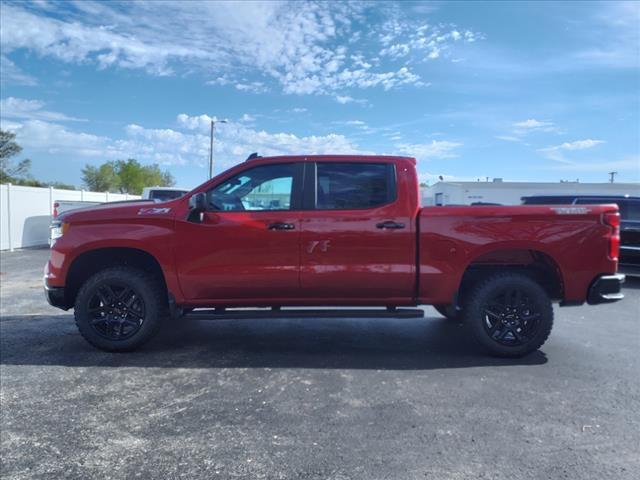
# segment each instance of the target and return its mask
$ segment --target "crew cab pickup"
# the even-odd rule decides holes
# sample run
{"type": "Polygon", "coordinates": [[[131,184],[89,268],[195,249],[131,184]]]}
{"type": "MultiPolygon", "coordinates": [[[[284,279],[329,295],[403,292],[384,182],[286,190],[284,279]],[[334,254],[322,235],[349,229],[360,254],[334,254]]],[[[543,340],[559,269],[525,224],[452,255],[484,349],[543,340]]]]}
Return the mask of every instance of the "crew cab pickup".
{"type": "Polygon", "coordinates": [[[196,308],[268,307],[307,306],[317,307],[346,306],[387,307],[392,313],[396,307],[434,305],[448,319],[464,322],[473,336],[490,354],[518,357],[540,348],[549,336],[553,321],[553,301],[564,305],[595,304],[620,300],[623,275],[617,274],[620,218],[617,205],[454,206],[421,208],[415,159],[402,156],[313,156],[253,157],[212,179],[180,198],[163,203],[107,204],[64,214],[44,274],[45,292],[50,304],[65,309],[75,308],[75,320],[82,336],[94,346],[109,351],[129,351],[149,340],[165,320],[196,308]]]}

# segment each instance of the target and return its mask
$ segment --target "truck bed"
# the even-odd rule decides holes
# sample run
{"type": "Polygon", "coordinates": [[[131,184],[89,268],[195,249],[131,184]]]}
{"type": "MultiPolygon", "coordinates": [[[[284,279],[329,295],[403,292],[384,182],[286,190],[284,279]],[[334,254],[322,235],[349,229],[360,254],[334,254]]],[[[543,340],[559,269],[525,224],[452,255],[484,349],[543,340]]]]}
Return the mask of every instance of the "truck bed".
{"type": "Polygon", "coordinates": [[[418,294],[420,303],[438,304],[451,302],[464,274],[471,268],[485,268],[503,265],[531,265],[537,262],[543,262],[559,276],[562,299],[567,303],[584,301],[591,282],[600,274],[613,274],[616,270],[616,261],[607,256],[611,228],[602,221],[603,213],[618,210],[615,205],[561,206],[545,205],[531,206],[473,206],[427,207],[420,210],[417,218],[419,259],[419,279],[418,294]]]}

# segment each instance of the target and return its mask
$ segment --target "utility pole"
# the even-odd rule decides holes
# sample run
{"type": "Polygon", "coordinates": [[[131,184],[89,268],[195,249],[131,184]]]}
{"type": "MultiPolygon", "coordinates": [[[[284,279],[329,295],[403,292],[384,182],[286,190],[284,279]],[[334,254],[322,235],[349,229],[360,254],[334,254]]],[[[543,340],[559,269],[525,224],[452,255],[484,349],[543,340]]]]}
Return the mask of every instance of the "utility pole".
{"type": "Polygon", "coordinates": [[[215,120],[211,120],[210,140],[210,144],[209,167],[209,180],[213,175],[213,161],[214,141],[214,132],[216,123],[227,123],[227,120],[215,120]]]}
{"type": "Polygon", "coordinates": [[[608,173],[610,177],[610,183],[614,183],[615,177],[618,173],[618,172],[613,171],[608,173]]]}

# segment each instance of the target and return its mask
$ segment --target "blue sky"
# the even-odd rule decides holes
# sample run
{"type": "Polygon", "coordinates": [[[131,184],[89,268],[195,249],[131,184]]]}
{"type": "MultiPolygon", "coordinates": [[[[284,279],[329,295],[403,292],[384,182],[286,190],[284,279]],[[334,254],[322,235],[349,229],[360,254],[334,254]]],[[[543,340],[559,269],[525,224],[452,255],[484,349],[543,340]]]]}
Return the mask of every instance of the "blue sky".
{"type": "Polygon", "coordinates": [[[432,183],[441,175],[447,179],[472,180],[489,176],[519,181],[607,181],[609,171],[619,171],[617,181],[640,181],[640,3],[592,2],[436,2],[370,3],[240,2],[41,2],[1,2],[1,126],[16,133],[37,179],[80,184],[83,165],[133,157],[144,163],[159,163],[175,175],[178,186],[193,187],[207,179],[209,118],[227,119],[216,134],[216,173],[243,160],[249,154],[359,153],[399,154],[417,157],[421,180],[432,183]]]}

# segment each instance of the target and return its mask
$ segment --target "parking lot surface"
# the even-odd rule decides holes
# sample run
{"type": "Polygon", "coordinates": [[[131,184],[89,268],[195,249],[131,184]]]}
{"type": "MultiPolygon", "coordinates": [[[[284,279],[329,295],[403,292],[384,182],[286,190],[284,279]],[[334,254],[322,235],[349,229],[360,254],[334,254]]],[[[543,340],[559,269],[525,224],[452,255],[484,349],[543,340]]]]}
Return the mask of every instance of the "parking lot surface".
{"type": "Polygon", "coordinates": [[[44,249],[1,254],[0,335],[1,466],[3,478],[63,478],[378,479],[530,479],[637,479],[640,468],[640,281],[628,280],[623,302],[593,307],[556,308],[556,323],[550,339],[541,350],[523,359],[507,360],[483,356],[468,339],[465,328],[444,319],[428,306],[425,319],[346,319],[326,318],[193,321],[171,324],[142,351],[124,354],[109,354],[95,350],[78,335],[71,314],[47,307],[41,291],[42,268],[48,254],[44,249]]]}

